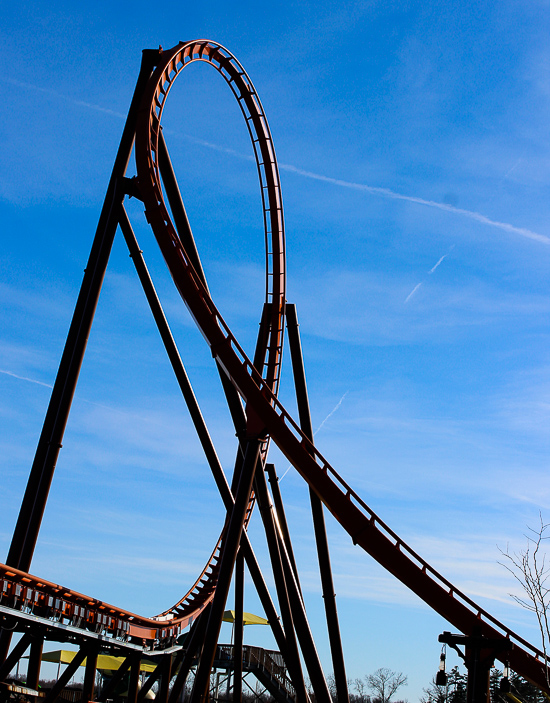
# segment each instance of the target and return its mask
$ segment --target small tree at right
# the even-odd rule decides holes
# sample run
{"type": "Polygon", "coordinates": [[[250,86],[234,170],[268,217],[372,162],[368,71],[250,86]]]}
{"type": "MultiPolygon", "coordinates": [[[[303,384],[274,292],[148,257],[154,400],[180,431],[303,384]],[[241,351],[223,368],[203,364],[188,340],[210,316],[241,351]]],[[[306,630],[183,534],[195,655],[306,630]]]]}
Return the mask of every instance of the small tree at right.
{"type": "Polygon", "coordinates": [[[523,596],[512,595],[515,601],[521,606],[535,614],[539,628],[546,672],[546,681],[550,688],[550,682],[549,661],[548,652],[550,645],[550,624],[549,620],[550,598],[550,588],[548,581],[550,574],[550,568],[544,550],[544,542],[550,538],[550,524],[543,521],[542,514],[539,513],[540,524],[536,529],[528,527],[527,543],[525,548],[515,553],[510,552],[508,548],[500,551],[506,561],[500,563],[512,574],[523,590],[523,596]]]}

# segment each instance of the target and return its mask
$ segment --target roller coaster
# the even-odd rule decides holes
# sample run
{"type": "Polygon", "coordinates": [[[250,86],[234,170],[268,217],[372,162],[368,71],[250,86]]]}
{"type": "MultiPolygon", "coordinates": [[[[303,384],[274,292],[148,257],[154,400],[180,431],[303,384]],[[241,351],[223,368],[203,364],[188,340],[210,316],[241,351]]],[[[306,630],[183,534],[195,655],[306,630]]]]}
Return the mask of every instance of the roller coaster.
{"type": "MultiPolygon", "coordinates": [[[[178,703],[191,668],[195,666],[191,703],[208,700],[210,676],[217,655],[220,626],[233,577],[236,596],[235,621],[241,623],[244,563],[254,581],[291,683],[292,699],[299,703],[312,700],[304,681],[307,672],[316,702],[332,702],[307,619],[275,468],[268,460],[269,444],[274,443],[309,487],[338,703],[349,701],[323,512],[328,509],[354,542],[459,631],[458,636],[445,633],[442,639],[456,648],[462,644],[468,673],[468,701],[487,701],[489,668],[496,658],[550,695],[545,655],[484,610],[442,576],[405,543],[353,490],[314,445],[296,311],[286,299],[284,219],[279,175],[271,133],[258,95],[242,65],[222,45],[205,39],[181,43],[169,50],[145,50],[114,166],[7,559],[0,567],[0,681],[4,681],[30,647],[27,686],[36,690],[44,641],[71,642],[79,650],[44,701],[54,703],[80,664],[85,663],[83,700],[107,700],[124,676],[128,676],[128,703],[140,701],[156,682],[158,703],[178,703]],[[31,563],[115,233],[120,226],[226,511],[225,525],[208,561],[194,584],[175,605],[154,617],[143,617],[30,574],[31,563]],[[184,207],[161,126],[164,107],[178,75],[194,61],[209,64],[223,77],[238,102],[252,143],[260,184],[266,247],[266,296],[253,360],[246,355],[213,302],[184,207]],[[127,195],[139,199],[175,285],[209,347],[230,411],[238,444],[233,475],[229,481],[217,455],[124,206],[127,195]],[[271,597],[246,530],[256,502],[266,534],[278,606],[271,597]],[[300,421],[294,420],[278,400],[285,320],[300,421]],[[93,695],[98,653],[118,653],[124,661],[99,698],[93,695]],[[141,658],[146,655],[159,663],[140,692],[138,687],[141,658]],[[135,156],[135,176],[126,176],[132,152],[135,156]]],[[[235,671],[234,700],[241,700],[242,627],[235,627],[235,671]]]]}

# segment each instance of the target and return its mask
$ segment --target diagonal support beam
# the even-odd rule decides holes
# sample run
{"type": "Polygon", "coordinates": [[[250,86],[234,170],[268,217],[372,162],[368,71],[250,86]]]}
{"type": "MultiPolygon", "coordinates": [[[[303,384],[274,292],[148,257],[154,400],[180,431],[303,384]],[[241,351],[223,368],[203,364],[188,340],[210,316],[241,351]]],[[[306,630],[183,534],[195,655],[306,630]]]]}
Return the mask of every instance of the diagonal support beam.
{"type": "Polygon", "coordinates": [[[118,222],[118,211],[125,194],[118,186],[118,182],[125,174],[133,147],[138,110],[145,87],[155,65],[160,52],[144,51],[139,74],[115,161],[92,247],[48,408],[7,559],[6,564],[25,571],[29,571],[50,487],[62,442],[77,382],[118,222]]]}
{"type": "MultiPolygon", "coordinates": [[[[3,681],[11,671],[25,652],[33,640],[32,636],[28,633],[26,633],[13,648],[9,655],[4,660],[0,667],[0,681],[3,681]]],[[[11,635],[11,632],[7,633],[11,635]]]]}
{"type": "MultiPolygon", "coordinates": [[[[314,689],[316,700],[320,703],[331,703],[330,695],[314,643],[307,619],[304,606],[298,586],[294,576],[294,572],[282,538],[276,524],[273,513],[273,507],[269,498],[265,476],[264,472],[258,472],[255,483],[260,509],[268,543],[275,578],[279,595],[281,610],[288,620],[285,624],[285,631],[289,640],[289,630],[295,631],[303,654],[304,662],[306,666],[314,689]]],[[[287,665],[292,677],[292,670],[289,664],[295,664],[294,659],[299,660],[298,649],[287,665]]]]}
{"type": "Polygon", "coordinates": [[[88,650],[87,646],[83,645],[77,653],[70,664],[66,668],[46,697],[43,703],[55,703],[60,694],[70,681],[73,676],[86,657],[88,650]]]}

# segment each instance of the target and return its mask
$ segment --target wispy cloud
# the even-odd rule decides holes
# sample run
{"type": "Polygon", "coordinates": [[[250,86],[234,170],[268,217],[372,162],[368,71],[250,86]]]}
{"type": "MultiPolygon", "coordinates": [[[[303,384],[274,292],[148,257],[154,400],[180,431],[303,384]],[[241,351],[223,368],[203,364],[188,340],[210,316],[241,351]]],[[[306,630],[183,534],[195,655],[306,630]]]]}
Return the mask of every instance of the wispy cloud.
{"type": "Polygon", "coordinates": [[[525,228],[517,227],[511,224],[491,219],[480,213],[456,207],[452,205],[424,199],[419,197],[406,195],[384,188],[334,178],[303,170],[288,164],[279,164],[279,168],[309,178],[321,181],[342,187],[356,190],[391,199],[404,201],[444,211],[451,214],[463,216],[489,226],[497,228],[510,233],[515,234],[546,244],[550,244],[550,237],[532,231],[525,228]]]}
{"type": "Polygon", "coordinates": [[[442,256],[434,266],[430,269],[429,274],[433,274],[434,272],[446,257],[448,255],[446,254],[442,256]]]}
{"type": "Polygon", "coordinates": [[[50,384],[49,384],[30,378],[22,376],[16,374],[6,370],[0,369],[0,374],[8,375],[8,376],[27,382],[32,383],[52,389],[54,387],[50,384]]]}
{"type": "MultiPolygon", "coordinates": [[[[452,205],[396,192],[390,189],[339,179],[302,169],[291,164],[279,163],[279,169],[307,178],[323,182],[344,188],[351,189],[394,200],[399,200],[443,211],[453,215],[468,218],[483,224],[548,245],[550,241],[550,236],[542,234],[498,220],[494,220],[478,212],[456,207],[452,205]]],[[[54,90],[18,80],[2,77],[1,80],[21,88],[37,91],[71,103],[75,105],[114,116],[121,119],[125,119],[126,115],[99,105],[71,97],[54,90]]],[[[246,155],[235,150],[184,134],[184,138],[202,146],[249,161],[253,160],[252,155],[246,155]]],[[[518,164],[514,164],[506,176],[514,170],[518,164]]],[[[171,129],[165,132],[170,133],[171,129]]]]}
{"type": "MultiPolygon", "coordinates": [[[[454,248],[453,244],[450,249],[447,253],[440,257],[436,264],[429,270],[428,274],[430,275],[434,273],[444,260],[454,248]]],[[[424,281],[419,282],[409,294],[404,301],[404,305],[408,302],[424,283],[424,281]]]]}
{"type": "Polygon", "coordinates": [[[453,244],[448,252],[442,256],[440,258],[434,266],[430,269],[429,273],[430,275],[434,273],[435,271],[454,248],[455,245],[453,244]]]}
{"type": "MultiPolygon", "coordinates": [[[[303,177],[350,189],[357,190],[390,199],[405,201],[419,205],[438,209],[456,215],[466,217],[487,225],[546,244],[550,244],[550,237],[536,232],[507,223],[491,219],[480,213],[461,208],[448,204],[399,193],[390,189],[335,178],[302,169],[290,164],[278,163],[279,170],[290,172],[303,177]]],[[[252,161],[253,156],[240,153],[233,149],[225,147],[200,139],[195,138],[188,135],[184,135],[186,139],[210,149],[225,153],[241,159],[252,161]]],[[[429,273],[434,271],[448,254],[445,254],[429,273]]]]}
{"type": "Polygon", "coordinates": [[[325,424],[334,414],[338,410],[342,404],[342,403],[349,392],[350,391],[346,391],[340,399],[336,405],[323,420],[314,433],[315,437],[325,424]]]}
{"type": "Polygon", "coordinates": [[[418,290],[422,285],[423,282],[421,282],[416,285],[406,298],[404,302],[405,303],[407,303],[413,296],[418,290]]]}
{"type": "MultiPolygon", "coordinates": [[[[348,395],[349,391],[346,391],[335,406],[327,415],[320,424],[314,432],[314,438],[329,419],[329,418],[333,416],[335,412],[339,409],[343,402],[346,396],[348,395]]],[[[281,481],[292,467],[292,465],[289,465],[286,470],[280,478],[279,481],[281,481]]]]}
{"type": "Polygon", "coordinates": [[[126,115],[102,106],[77,99],[54,90],[26,82],[5,77],[1,77],[2,82],[8,83],[17,87],[42,93],[75,105],[120,118],[126,120],[126,115]]]}

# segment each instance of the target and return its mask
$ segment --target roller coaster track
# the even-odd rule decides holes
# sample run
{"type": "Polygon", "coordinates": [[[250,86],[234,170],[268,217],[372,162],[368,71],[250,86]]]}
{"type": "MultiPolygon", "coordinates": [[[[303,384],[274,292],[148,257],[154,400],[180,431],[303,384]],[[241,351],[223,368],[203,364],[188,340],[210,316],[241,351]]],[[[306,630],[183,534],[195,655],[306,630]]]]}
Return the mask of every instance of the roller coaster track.
{"type": "MultiPolygon", "coordinates": [[[[219,44],[203,40],[181,44],[161,53],[145,88],[135,127],[136,192],[145,205],[145,213],[177,289],[208,344],[212,355],[223,373],[246,405],[246,439],[258,438],[262,443],[261,461],[265,462],[268,440],[273,441],[355,543],[465,636],[480,633],[487,638],[509,644],[509,648],[495,655],[517,672],[548,693],[544,654],[492,616],[435,570],[399,537],[354,491],[313,444],[277,398],[282,348],[285,301],[284,232],[279,177],[272,140],[262,107],[252,83],[236,59],[219,44]],[[261,186],[267,249],[267,314],[263,340],[259,343],[254,363],[248,358],[212,301],[197,258],[175,225],[164,197],[161,172],[163,142],[160,123],[167,97],[179,73],[189,64],[196,61],[208,62],[222,75],[233,92],[244,116],[254,146],[261,186]]],[[[143,618],[75,593],[8,566],[0,566],[0,591],[9,611],[36,610],[52,620],[65,617],[76,627],[100,630],[109,634],[122,645],[143,640],[151,647],[173,646],[175,638],[215,597],[220,555],[227,534],[225,530],[203,572],[193,587],[179,603],[155,618],[143,618]],[[65,616],[61,604],[56,609],[51,599],[61,592],[67,607],[65,616]],[[98,614],[110,612],[112,623],[97,622],[98,614]],[[24,602],[21,588],[28,589],[28,599],[24,602]],[[74,614],[74,607],[84,608],[84,614],[74,614]]],[[[249,499],[247,519],[253,503],[249,499]]]]}

